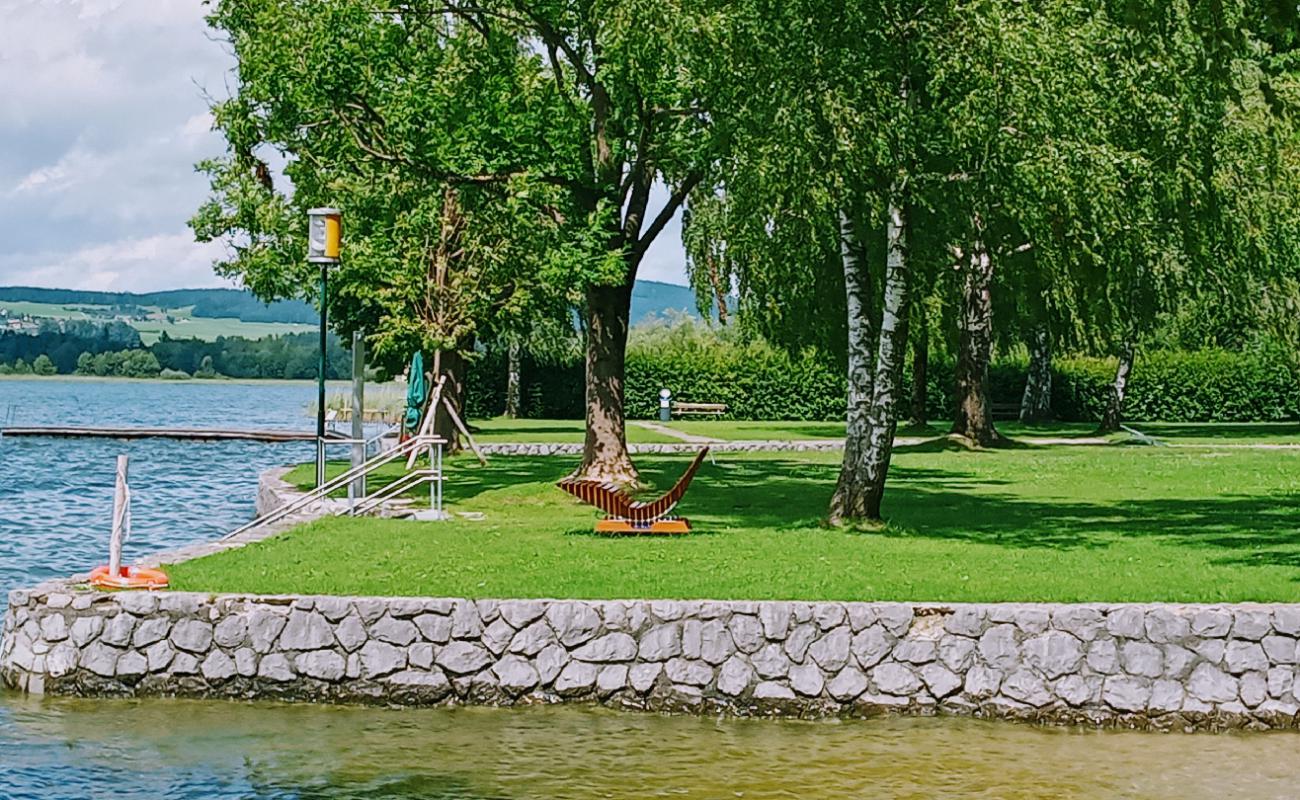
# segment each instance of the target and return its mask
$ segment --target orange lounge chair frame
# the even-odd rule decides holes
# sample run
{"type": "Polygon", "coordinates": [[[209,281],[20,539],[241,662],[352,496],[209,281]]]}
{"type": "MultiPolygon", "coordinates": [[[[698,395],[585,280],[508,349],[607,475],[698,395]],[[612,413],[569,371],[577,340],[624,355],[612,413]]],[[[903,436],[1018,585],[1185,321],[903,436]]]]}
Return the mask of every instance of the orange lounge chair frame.
{"type": "Polygon", "coordinates": [[[709,451],[707,447],[699,452],[683,474],[669,491],[656,500],[646,502],[634,500],[623,487],[616,484],[583,479],[567,478],[557,484],[558,488],[607,513],[607,517],[596,524],[595,531],[601,533],[651,533],[656,534],[689,533],[691,529],[687,519],[667,516],[680,501],[709,451]]]}

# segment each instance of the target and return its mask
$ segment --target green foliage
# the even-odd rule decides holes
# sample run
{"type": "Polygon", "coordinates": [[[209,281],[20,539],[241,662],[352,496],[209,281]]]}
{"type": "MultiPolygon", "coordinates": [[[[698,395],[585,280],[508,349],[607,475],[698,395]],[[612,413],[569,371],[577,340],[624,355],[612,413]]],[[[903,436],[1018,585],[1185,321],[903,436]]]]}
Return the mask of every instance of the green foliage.
{"type": "Polygon", "coordinates": [[[138,349],[94,354],[84,353],[78,358],[76,374],[103,377],[151,378],[160,376],[161,367],[156,356],[147,350],[138,349]]]}
{"type": "Polygon", "coordinates": [[[32,365],[32,370],[35,375],[47,376],[56,374],[57,370],[55,365],[47,354],[40,354],[34,361],[32,365]]]}
{"type": "MultiPolygon", "coordinates": [[[[728,418],[740,420],[843,420],[846,378],[834,359],[809,349],[795,356],[759,341],[748,341],[735,329],[711,330],[702,325],[677,322],[637,329],[629,346],[625,392],[629,418],[655,418],[660,388],[669,388],[677,401],[727,403],[728,418]]],[[[1130,380],[1127,417],[1133,421],[1200,422],[1276,421],[1300,418],[1300,370],[1282,353],[1271,349],[1243,353],[1208,350],[1195,352],[1155,351],[1138,358],[1130,380]]],[[[521,409],[524,417],[566,419],[583,417],[582,365],[576,356],[540,362],[524,356],[521,409]]],[[[1101,418],[1115,373],[1115,359],[1065,356],[1054,363],[1052,408],[1060,421],[1095,422],[1101,418]]],[[[488,418],[503,413],[505,382],[505,355],[494,350],[480,355],[469,371],[469,415],[488,418]]],[[[950,359],[931,360],[926,390],[928,413],[932,419],[949,419],[953,412],[954,362],[950,359]]],[[[1028,366],[1022,358],[996,361],[990,367],[990,401],[999,405],[1019,404],[1028,366]]],[[[905,373],[904,393],[910,393],[909,371],[905,373]]]]}

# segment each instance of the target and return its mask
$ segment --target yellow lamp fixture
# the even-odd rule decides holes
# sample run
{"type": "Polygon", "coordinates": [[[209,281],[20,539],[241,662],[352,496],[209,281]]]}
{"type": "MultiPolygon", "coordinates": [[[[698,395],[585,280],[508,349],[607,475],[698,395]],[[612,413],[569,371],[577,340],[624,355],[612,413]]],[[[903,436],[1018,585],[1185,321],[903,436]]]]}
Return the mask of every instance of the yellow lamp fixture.
{"type": "Polygon", "coordinates": [[[334,208],[315,208],[309,210],[308,262],[330,264],[339,262],[341,249],[341,212],[334,208]]]}

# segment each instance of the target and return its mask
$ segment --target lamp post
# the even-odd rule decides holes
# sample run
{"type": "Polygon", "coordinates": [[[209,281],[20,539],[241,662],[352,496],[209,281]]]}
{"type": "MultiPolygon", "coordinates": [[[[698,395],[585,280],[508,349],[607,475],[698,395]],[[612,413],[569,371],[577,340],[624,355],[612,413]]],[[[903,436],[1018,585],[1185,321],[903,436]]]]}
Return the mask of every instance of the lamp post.
{"type": "Polygon", "coordinates": [[[314,208],[309,210],[308,262],[320,264],[320,313],[319,336],[318,389],[316,440],[316,487],[325,483],[325,408],[326,400],[325,381],[327,362],[327,282],[329,265],[340,262],[341,240],[341,212],[333,208],[314,208]]]}

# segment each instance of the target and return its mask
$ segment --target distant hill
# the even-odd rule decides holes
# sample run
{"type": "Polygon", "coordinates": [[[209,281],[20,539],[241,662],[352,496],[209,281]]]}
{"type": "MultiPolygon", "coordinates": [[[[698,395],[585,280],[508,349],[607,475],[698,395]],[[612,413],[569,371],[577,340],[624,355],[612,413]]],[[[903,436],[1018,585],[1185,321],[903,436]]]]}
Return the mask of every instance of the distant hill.
{"type": "Polygon", "coordinates": [[[204,318],[233,318],[244,322],[313,324],[318,320],[318,314],[312,306],[297,300],[263,303],[246,290],[220,288],[210,289],[180,289],[149,293],[109,292],[29,287],[0,287],[0,302],[30,302],[61,305],[88,306],[149,306],[171,309],[193,307],[190,316],[204,318]]]}
{"type": "MultiPolygon", "coordinates": [[[[251,323],[283,323],[312,324],[318,321],[318,312],[311,305],[297,300],[263,303],[246,290],[220,288],[210,289],[182,289],[145,293],[93,291],[28,287],[0,287],[0,302],[28,302],[70,306],[132,306],[174,309],[193,307],[189,316],[203,318],[232,318],[251,323]]],[[[700,317],[691,287],[654,281],[642,280],[636,282],[633,291],[631,317],[633,325],[677,313],[700,317]]]]}
{"type": "Polygon", "coordinates": [[[687,286],[647,280],[639,280],[634,284],[630,317],[632,324],[644,323],[676,313],[683,313],[697,319],[701,317],[696,301],[694,290],[687,286]]]}

